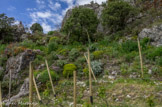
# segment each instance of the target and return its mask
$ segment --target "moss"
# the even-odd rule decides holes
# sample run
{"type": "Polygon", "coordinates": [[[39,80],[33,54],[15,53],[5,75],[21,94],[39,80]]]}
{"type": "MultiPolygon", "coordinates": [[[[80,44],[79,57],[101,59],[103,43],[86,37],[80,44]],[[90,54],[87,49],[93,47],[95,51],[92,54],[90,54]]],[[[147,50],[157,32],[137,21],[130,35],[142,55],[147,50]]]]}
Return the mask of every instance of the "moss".
{"type": "Polygon", "coordinates": [[[102,51],[97,51],[93,52],[93,54],[95,59],[98,59],[102,58],[104,52],[102,51]]]}
{"type": "Polygon", "coordinates": [[[69,77],[73,75],[73,71],[76,70],[77,67],[73,64],[66,64],[65,66],[64,64],[63,76],[65,77],[69,77]]]}

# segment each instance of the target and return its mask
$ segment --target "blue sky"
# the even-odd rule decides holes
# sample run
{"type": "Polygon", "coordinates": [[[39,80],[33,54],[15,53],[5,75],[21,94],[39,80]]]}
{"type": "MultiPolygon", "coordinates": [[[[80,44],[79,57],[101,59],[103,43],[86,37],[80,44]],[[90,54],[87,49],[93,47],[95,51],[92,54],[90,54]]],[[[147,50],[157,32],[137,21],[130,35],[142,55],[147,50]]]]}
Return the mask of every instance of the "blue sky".
{"type": "MultiPolygon", "coordinates": [[[[86,4],[91,2],[92,0],[4,0],[0,0],[0,13],[4,13],[8,16],[10,17],[14,17],[17,22],[20,21],[22,21],[24,25],[29,27],[34,23],[36,22],[41,24],[43,28],[45,33],[46,33],[49,31],[57,29],[61,24],[63,18],[67,10],[77,5],[81,5],[86,4]]],[[[105,0],[94,0],[93,1],[98,3],[100,4],[103,2],[107,1],[105,0]]]]}

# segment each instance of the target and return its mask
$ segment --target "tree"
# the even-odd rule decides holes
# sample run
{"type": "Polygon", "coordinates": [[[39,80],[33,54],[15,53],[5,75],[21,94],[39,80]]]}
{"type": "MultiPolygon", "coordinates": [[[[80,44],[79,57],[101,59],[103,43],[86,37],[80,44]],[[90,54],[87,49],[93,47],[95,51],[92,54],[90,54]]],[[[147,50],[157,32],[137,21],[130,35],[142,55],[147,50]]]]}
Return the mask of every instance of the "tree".
{"type": "Polygon", "coordinates": [[[109,5],[106,5],[102,13],[102,17],[103,25],[106,27],[111,28],[109,29],[113,32],[118,31],[124,29],[129,18],[134,17],[137,13],[137,9],[132,6],[128,3],[123,1],[115,0],[116,1],[112,1],[107,4],[109,5]]]}
{"type": "Polygon", "coordinates": [[[2,40],[3,44],[5,42],[9,42],[13,41],[14,33],[13,34],[14,29],[13,29],[12,25],[14,22],[15,21],[14,18],[10,17],[12,18],[7,17],[3,12],[1,15],[0,13],[0,40],[2,40]]]}
{"type": "Polygon", "coordinates": [[[34,34],[37,30],[39,32],[43,32],[43,30],[42,26],[38,23],[34,23],[30,28],[30,29],[34,34]]]}
{"type": "Polygon", "coordinates": [[[62,31],[66,33],[67,34],[68,34],[70,41],[71,42],[77,41],[80,42],[84,43],[88,41],[87,31],[89,33],[91,41],[92,39],[93,41],[93,34],[95,33],[99,22],[97,16],[93,10],[88,8],[85,8],[77,7],[72,10],[72,13],[69,18],[68,18],[63,26],[62,31]]]}

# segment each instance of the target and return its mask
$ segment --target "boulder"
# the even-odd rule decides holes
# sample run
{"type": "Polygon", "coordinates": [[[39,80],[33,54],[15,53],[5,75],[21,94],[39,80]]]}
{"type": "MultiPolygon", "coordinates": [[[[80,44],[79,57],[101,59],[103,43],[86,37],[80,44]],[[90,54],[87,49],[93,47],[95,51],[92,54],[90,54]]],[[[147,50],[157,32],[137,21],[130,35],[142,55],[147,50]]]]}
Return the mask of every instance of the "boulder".
{"type": "Polygon", "coordinates": [[[24,51],[26,52],[21,53],[14,57],[10,57],[7,61],[7,63],[5,73],[4,80],[9,78],[9,73],[11,70],[12,76],[11,78],[14,80],[22,78],[21,77],[22,70],[23,70],[28,67],[30,61],[33,61],[35,59],[35,55],[36,55],[34,51],[27,49],[29,50],[24,51]]]}
{"type": "Polygon", "coordinates": [[[151,28],[144,28],[139,34],[139,38],[143,38],[147,37],[151,39],[151,44],[155,46],[162,46],[162,24],[154,26],[151,28]]]}

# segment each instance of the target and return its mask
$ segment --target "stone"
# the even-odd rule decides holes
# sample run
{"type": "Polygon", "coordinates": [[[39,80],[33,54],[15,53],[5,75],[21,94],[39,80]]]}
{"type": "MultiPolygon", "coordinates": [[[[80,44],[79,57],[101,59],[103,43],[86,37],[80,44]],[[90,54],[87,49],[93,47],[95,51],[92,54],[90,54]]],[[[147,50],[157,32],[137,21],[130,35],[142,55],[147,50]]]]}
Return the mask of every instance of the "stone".
{"type": "Polygon", "coordinates": [[[55,66],[54,64],[50,66],[50,68],[58,73],[63,70],[58,66],[55,66]]]}
{"type": "Polygon", "coordinates": [[[152,75],[150,74],[152,74],[152,70],[150,68],[148,71],[148,74],[152,75]]]}
{"type": "Polygon", "coordinates": [[[27,40],[28,39],[28,35],[26,34],[22,34],[20,38],[22,41],[27,40]]]}
{"type": "Polygon", "coordinates": [[[139,34],[139,38],[143,39],[144,38],[146,37],[151,39],[151,44],[155,46],[162,46],[162,24],[158,25],[156,25],[151,28],[144,28],[139,34]]]}
{"type": "Polygon", "coordinates": [[[25,52],[19,54],[15,57],[10,57],[7,61],[7,63],[5,73],[3,80],[8,79],[9,77],[9,72],[10,70],[12,74],[11,78],[14,80],[19,79],[21,78],[21,74],[22,70],[23,70],[29,66],[29,62],[34,60],[35,59],[35,55],[36,55],[33,51],[28,49],[29,50],[25,50],[25,52]]]}

